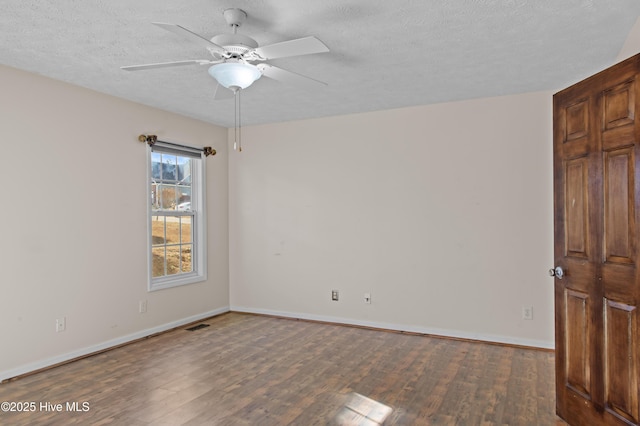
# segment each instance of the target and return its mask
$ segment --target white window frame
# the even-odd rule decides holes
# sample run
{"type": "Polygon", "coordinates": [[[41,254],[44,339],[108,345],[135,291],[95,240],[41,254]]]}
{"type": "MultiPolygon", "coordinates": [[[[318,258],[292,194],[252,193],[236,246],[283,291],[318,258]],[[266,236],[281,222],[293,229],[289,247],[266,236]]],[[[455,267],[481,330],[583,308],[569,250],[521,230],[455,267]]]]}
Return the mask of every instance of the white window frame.
{"type": "Polygon", "coordinates": [[[204,281],[207,279],[206,249],[207,245],[206,236],[206,177],[205,156],[202,149],[157,141],[153,146],[147,146],[147,212],[148,232],[147,245],[148,267],[148,291],[154,291],[186,285],[204,281]],[[192,156],[194,151],[200,151],[200,158],[193,158],[191,166],[191,211],[167,210],[153,210],[151,201],[152,197],[151,187],[152,183],[152,152],[162,151],[163,145],[169,149],[165,152],[180,155],[181,151],[192,156]],[[153,245],[152,232],[152,221],[154,216],[192,216],[192,272],[159,277],[153,277],[153,260],[152,249],[153,245]]]}

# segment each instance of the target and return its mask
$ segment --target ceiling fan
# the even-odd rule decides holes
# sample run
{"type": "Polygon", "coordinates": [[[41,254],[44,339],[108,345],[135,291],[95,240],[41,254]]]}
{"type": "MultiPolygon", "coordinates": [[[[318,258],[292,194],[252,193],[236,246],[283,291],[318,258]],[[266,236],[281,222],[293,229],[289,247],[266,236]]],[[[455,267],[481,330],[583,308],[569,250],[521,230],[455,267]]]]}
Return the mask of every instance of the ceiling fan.
{"type": "Polygon", "coordinates": [[[213,99],[222,99],[230,97],[249,86],[263,75],[278,81],[303,86],[325,85],[326,83],[271,65],[267,61],[278,58],[328,52],[328,47],[317,38],[312,36],[261,46],[253,38],[237,33],[237,30],[247,18],[247,13],[240,9],[233,8],[225,10],[223,14],[226,21],[233,29],[233,33],[216,35],[209,40],[179,25],[174,24],[154,22],[153,24],[183,37],[207,49],[212,54],[212,59],[197,59],[127,66],[120,67],[127,71],[135,71],[177,66],[192,65],[211,65],[208,72],[218,83],[213,99]]]}

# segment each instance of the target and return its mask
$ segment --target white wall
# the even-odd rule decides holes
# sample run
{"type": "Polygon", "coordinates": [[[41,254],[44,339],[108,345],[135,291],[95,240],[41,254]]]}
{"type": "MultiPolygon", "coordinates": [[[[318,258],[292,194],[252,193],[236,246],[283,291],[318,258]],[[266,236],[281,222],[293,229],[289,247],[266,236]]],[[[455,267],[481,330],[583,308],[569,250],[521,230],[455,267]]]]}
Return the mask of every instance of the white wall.
{"type": "Polygon", "coordinates": [[[639,17],[632,28],[626,41],[618,54],[615,63],[619,62],[640,52],[640,17],[639,17]]]}
{"type": "Polygon", "coordinates": [[[207,124],[10,68],[0,67],[0,125],[2,201],[0,228],[0,260],[2,267],[0,274],[0,380],[76,356],[219,312],[228,310],[227,130],[207,124]],[[157,134],[161,139],[200,146],[212,145],[219,154],[207,159],[209,281],[193,285],[149,293],[147,289],[146,149],[136,138],[142,133],[157,134]],[[55,333],[55,319],[65,316],[67,331],[55,333]],[[147,299],[148,313],[138,314],[138,301],[147,299]]]}
{"type": "Polygon", "coordinates": [[[552,92],[544,92],[243,128],[243,153],[230,153],[230,290],[232,310],[260,312],[545,347],[553,347],[553,281],[546,273],[553,263],[552,148],[552,92]],[[522,306],[534,307],[534,321],[522,321],[522,306]],[[340,291],[339,302],[329,300],[332,288],[340,291]],[[363,293],[371,292],[372,304],[363,304],[363,293]]]}

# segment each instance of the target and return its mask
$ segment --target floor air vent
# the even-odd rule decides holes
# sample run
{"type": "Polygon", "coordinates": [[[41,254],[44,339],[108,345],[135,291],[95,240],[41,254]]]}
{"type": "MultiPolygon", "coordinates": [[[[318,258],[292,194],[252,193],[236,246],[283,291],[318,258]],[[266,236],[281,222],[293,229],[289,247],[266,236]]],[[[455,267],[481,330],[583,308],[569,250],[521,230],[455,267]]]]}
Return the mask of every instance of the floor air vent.
{"type": "Polygon", "coordinates": [[[185,329],[189,331],[195,331],[204,328],[209,327],[209,324],[206,324],[202,323],[204,324],[199,324],[185,329]]]}

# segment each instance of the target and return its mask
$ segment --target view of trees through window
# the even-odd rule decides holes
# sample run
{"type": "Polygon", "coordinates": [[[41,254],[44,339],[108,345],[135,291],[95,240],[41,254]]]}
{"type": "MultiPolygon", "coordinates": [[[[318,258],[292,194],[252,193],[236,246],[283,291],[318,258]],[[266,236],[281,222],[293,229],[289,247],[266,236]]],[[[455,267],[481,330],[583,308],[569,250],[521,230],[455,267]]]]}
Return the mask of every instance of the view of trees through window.
{"type": "Polygon", "coordinates": [[[152,278],[160,277],[192,272],[193,236],[194,211],[191,206],[192,190],[192,180],[191,172],[193,159],[178,155],[159,152],[151,152],[151,193],[152,215],[151,223],[152,233],[152,278]]]}

